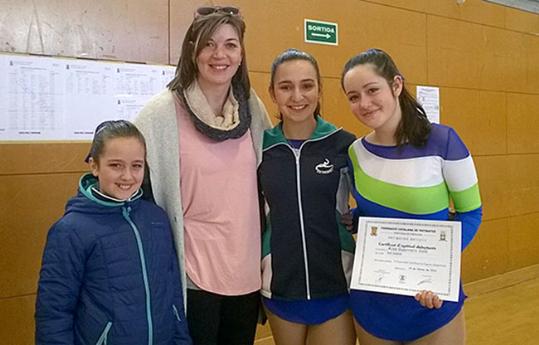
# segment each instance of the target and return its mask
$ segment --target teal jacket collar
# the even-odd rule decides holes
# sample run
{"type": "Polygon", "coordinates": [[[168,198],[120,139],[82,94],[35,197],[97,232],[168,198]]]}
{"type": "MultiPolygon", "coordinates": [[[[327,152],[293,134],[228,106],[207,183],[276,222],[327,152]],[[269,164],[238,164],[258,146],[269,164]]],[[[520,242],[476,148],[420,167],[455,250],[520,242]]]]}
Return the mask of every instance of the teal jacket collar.
{"type": "Polygon", "coordinates": [[[126,203],[134,201],[138,199],[142,196],[142,189],[140,189],[133,195],[127,200],[118,200],[106,195],[99,192],[98,179],[90,173],[86,173],[80,178],[79,185],[79,190],[82,195],[91,200],[103,206],[113,207],[122,206],[126,203]]]}
{"type": "MultiPolygon", "coordinates": [[[[280,143],[286,143],[288,142],[284,135],[282,128],[282,121],[274,127],[265,131],[264,133],[263,150],[280,143]]],[[[317,116],[316,121],[317,121],[315,129],[308,140],[315,140],[326,137],[341,129],[334,126],[334,125],[326,121],[319,116],[317,116]]]]}

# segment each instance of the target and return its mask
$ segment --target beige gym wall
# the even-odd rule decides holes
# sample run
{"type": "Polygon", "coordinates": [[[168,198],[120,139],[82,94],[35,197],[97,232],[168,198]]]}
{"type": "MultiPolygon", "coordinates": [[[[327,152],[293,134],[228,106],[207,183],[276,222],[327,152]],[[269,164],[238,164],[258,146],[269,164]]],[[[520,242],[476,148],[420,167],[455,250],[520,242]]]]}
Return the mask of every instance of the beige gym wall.
{"type": "MultiPolygon", "coordinates": [[[[539,127],[535,121],[539,113],[539,16],[478,0],[468,0],[461,6],[454,0],[413,0],[269,1],[251,0],[220,2],[185,0],[56,0],[42,1],[20,0],[0,0],[0,51],[166,64],[177,63],[182,38],[197,6],[211,3],[239,5],[247,24],[246,47],[252,84],[273,115],[276,111],[267,93],[270,63],[277,54],[289,46],[304,49],[317,56],[323,77],[322,114],[331,121],[361,135],[367,132],[350,113],[340,87],[340,75],[343,64],[351,56],[369,47],[382,48],[391,54],[405,76],[411,91],[417,84],[440,87],[441,122],[454,127],[468,146],[474,157],[478,172],[484,208],[484,221],[474,241],[465,252],[463,260],[463,280],[470,282],[539,263],[539,244],[537,233],[539,226],[539,127]],[[339,23],[339,46],[330,46],[303,43],[303,18],[339,23]]],[[[33,344],[35,291],[47,229],[62,214],[65,201],[74,193],[78,178],[86,169],[83,159],[90,144],[61,142],[39,143],[2,143],[0,150],[0,338],[14,345],[33,344]]],[[[268,328],[260,328],[258,336],[260,345],[269,334],[268,328]]]]}

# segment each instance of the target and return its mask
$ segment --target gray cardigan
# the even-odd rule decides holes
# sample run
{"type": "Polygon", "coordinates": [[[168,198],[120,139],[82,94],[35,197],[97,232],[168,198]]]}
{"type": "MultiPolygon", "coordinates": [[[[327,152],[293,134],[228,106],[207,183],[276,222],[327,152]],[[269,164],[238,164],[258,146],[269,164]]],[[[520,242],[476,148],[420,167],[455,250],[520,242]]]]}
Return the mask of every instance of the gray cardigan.
{"type": "MultiPolygon", "coordinates": [[[[180,176],[179,141],[178,134],[182,129],[178,130],[177,117],[173,93],[167,89],[152,98],[139,113],[134,122],[145,138],[147,146],[147,162],[150,170],[151,186],[155,202],[167,212],[171,224],[182,277],[182,285],[185,291],[186,285],[186,275],[184,265],[184,236],[183,215],[180,191],[180,176]]],[[[250,128],[258,166],[262,158],[263,131],[271,126],[266,109],[252,88],[249,100],[249,107],[252,118],[250,128]]]]}

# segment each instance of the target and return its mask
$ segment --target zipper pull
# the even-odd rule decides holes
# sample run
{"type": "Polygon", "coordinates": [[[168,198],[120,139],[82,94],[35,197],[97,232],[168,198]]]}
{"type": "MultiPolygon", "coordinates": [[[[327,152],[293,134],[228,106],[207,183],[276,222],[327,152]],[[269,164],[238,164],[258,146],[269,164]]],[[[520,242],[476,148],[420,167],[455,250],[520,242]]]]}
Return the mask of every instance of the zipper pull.
{"type": "Polygon", "coordinates": [[[129,214],[131,210],[131,206],[124,206],[123,208],[123,212],[124,216],[129,216],[129,214]]]}

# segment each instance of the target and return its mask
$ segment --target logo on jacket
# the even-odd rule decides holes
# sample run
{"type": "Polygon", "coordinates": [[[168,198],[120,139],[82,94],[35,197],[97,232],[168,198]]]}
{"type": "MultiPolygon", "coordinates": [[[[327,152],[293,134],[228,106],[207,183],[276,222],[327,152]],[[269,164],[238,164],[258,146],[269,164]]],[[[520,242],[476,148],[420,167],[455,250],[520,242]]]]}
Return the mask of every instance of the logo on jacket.
{"type": "Polygon", "coordinates": [[[329,159],[325,159],[323,163],[319,163],[319,164],[315,166],[315,171],[319,174],[328,174],[332,173],[334,169],[334,165],[330,163],[329,159]]]}

